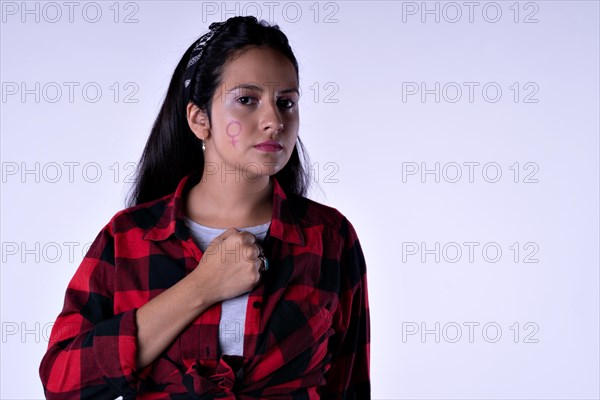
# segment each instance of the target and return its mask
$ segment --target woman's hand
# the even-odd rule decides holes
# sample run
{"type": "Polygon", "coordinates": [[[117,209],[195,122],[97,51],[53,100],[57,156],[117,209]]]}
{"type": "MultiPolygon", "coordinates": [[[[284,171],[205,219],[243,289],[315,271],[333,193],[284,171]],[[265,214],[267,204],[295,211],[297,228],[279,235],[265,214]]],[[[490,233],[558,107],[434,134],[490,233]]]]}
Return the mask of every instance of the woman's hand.
{"type": "Polygon", "coordinates": [[[235,297],[252,289],[260,280],[259,268],[262,262],[258,257],[259,251],[255,236],[248,232],[241,232],[231,227],[212,241],[204,253],[199,265],[183,279],[139,308],[136,315],[138,345],[137,362],[138,368],[143,368],[155,360],[158,355],[179,335],[184,328],[206,309],[216,302],[235,297]]]}
{"type": "Polygon", "coordinates": [[[189,278],[199,283],[207,291],[204,295],[210,303],[214,303],[235,297],[251,290],[260,280],[259,268],[262,262],[258,257],[260,253],[254,234],[233,228],[229,228],[209,244],[197,268],[191,273],[189,278]]]}

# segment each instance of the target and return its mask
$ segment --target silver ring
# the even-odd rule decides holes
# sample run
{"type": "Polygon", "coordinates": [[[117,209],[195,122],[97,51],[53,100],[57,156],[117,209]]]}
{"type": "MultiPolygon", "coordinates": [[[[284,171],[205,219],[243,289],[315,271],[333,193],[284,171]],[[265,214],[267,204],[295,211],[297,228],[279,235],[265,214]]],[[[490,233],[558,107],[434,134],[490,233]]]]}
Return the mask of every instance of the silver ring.
{"type": "Polygon", "coordinates": [[[257,243],[254,244],[258,247],[259,251],[259,257],[264,255],[264,252],[262,247],[257,243]]]}
{"type": "Polygon", "coordinates": [[[261,273],[268,270],[269,268],[269,263],[265,255],[263,254],[262,254],[257,257],[262,261],[262,265],[259,268],[259,272],[261,272],[261,273]]]}
{"type": "Polygon", "coordinates": [[[257,243],[254,244],[259,248],[259,253],[258,258],[262,261],[262,265],[259,268],[259,272],[261,272],[261,273],[268,270],[269,268],[269,263],[265,255],[264,256],[264,251],[262,247],[257,243]]]}

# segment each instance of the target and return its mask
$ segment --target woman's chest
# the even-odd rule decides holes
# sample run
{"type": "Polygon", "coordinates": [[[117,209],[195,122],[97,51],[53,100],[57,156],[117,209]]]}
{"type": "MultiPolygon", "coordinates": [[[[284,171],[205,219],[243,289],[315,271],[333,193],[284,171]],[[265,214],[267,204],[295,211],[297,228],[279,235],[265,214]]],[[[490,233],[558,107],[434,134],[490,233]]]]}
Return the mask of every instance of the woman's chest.
{"type": "MultiPolygon", "coordinates": [[[[301,246],[267,238],[264,244],[264,250],[270,264],[270,270],[263,272],[260,283],[244,296],[243,306],[237,303],[238,319],[243,322],[243,327],[227,326],[227,314],[223,317],[223,302],[215,303],[196,318],[164,352],[153,377],[159,381],[173,374],[175,370],[184,370],[194,374],[194,365],[214,371],[223,360],[218,351],[219,338],[228,332],[242,342],[243,353],[240,358],[244,367],[235,374],[245,382],[259,382],[271,379],[276,375],[298,371],[299,376],[306,376],[324,368],[328,360],[328,338],[334,334],[333,313],[338,301],[340,264],[333,250],[327,247],[326,237],[320,229],[304,231],[305,243],[301,246]],[[243,309],[243,320],[239,318],[243,309]]],[[[174,242],[166,241],[152,244],[147,256],[134,259],[122,257],[116,251],[115,262],[116,273],[114,307],[116,313],[140,307],[186,276],[195,268],[201,267],[202,252],[192,240],[185,242],[174,242]]]]}

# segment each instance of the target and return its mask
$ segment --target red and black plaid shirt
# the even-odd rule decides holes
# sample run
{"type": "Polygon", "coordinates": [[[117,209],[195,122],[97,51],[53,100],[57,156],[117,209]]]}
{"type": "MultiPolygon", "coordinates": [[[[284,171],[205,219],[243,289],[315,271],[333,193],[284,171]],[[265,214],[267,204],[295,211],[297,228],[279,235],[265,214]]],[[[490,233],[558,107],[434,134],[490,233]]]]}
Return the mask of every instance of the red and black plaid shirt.
{"type": "Polygon", "coordinates": [[[249,294],[244,333],[243,355],[217,355],[221,302],[214,304],[197,317],[151,365],[136,371],[137,333],[135,319],[136,310],[174,284],[197,267],[203,254],[193,240],[183,218],[185,196],[193,185],[199,181],[199,171],[194,171],[182,179],[174,193],[118,212],[99,233],[67,287],[64,306],[53,327],[48,348],[40,366],[40,374],[47,399],[113,399],[121,395],[125,399],[357,399],[370,399],[370,319],[367,289],[366,264],[356,232],[350,222],[337,210],[302,197],[285,193],[274,177],[272,220],[262,247],[270,263],[260,282],[249,294]]]}

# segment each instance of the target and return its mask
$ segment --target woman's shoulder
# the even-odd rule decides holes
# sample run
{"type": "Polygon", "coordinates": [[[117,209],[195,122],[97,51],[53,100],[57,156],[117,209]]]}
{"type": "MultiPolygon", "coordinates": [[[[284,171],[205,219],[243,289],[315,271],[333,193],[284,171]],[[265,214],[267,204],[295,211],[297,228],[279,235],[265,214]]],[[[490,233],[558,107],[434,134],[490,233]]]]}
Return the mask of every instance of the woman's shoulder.
{"type": "Polygon", "coordinates": [[[115,233],[128,231],[134,228],[140,228],[144,230],[156,225],[168,210],[173,207],[173,200],[174,192],[160,198],[124,208],[118,211],[112,216],[107,225],[115,233]]]}
{"type": "Polygon", "coordinates": [[[310,225],[323,225],[328,228],[342,232],[346,230],[352,226],[346,216],[338,209],[334,207],[300,195],[290,194],[288,198],[296,216],[305,224],[310,225]]]}

